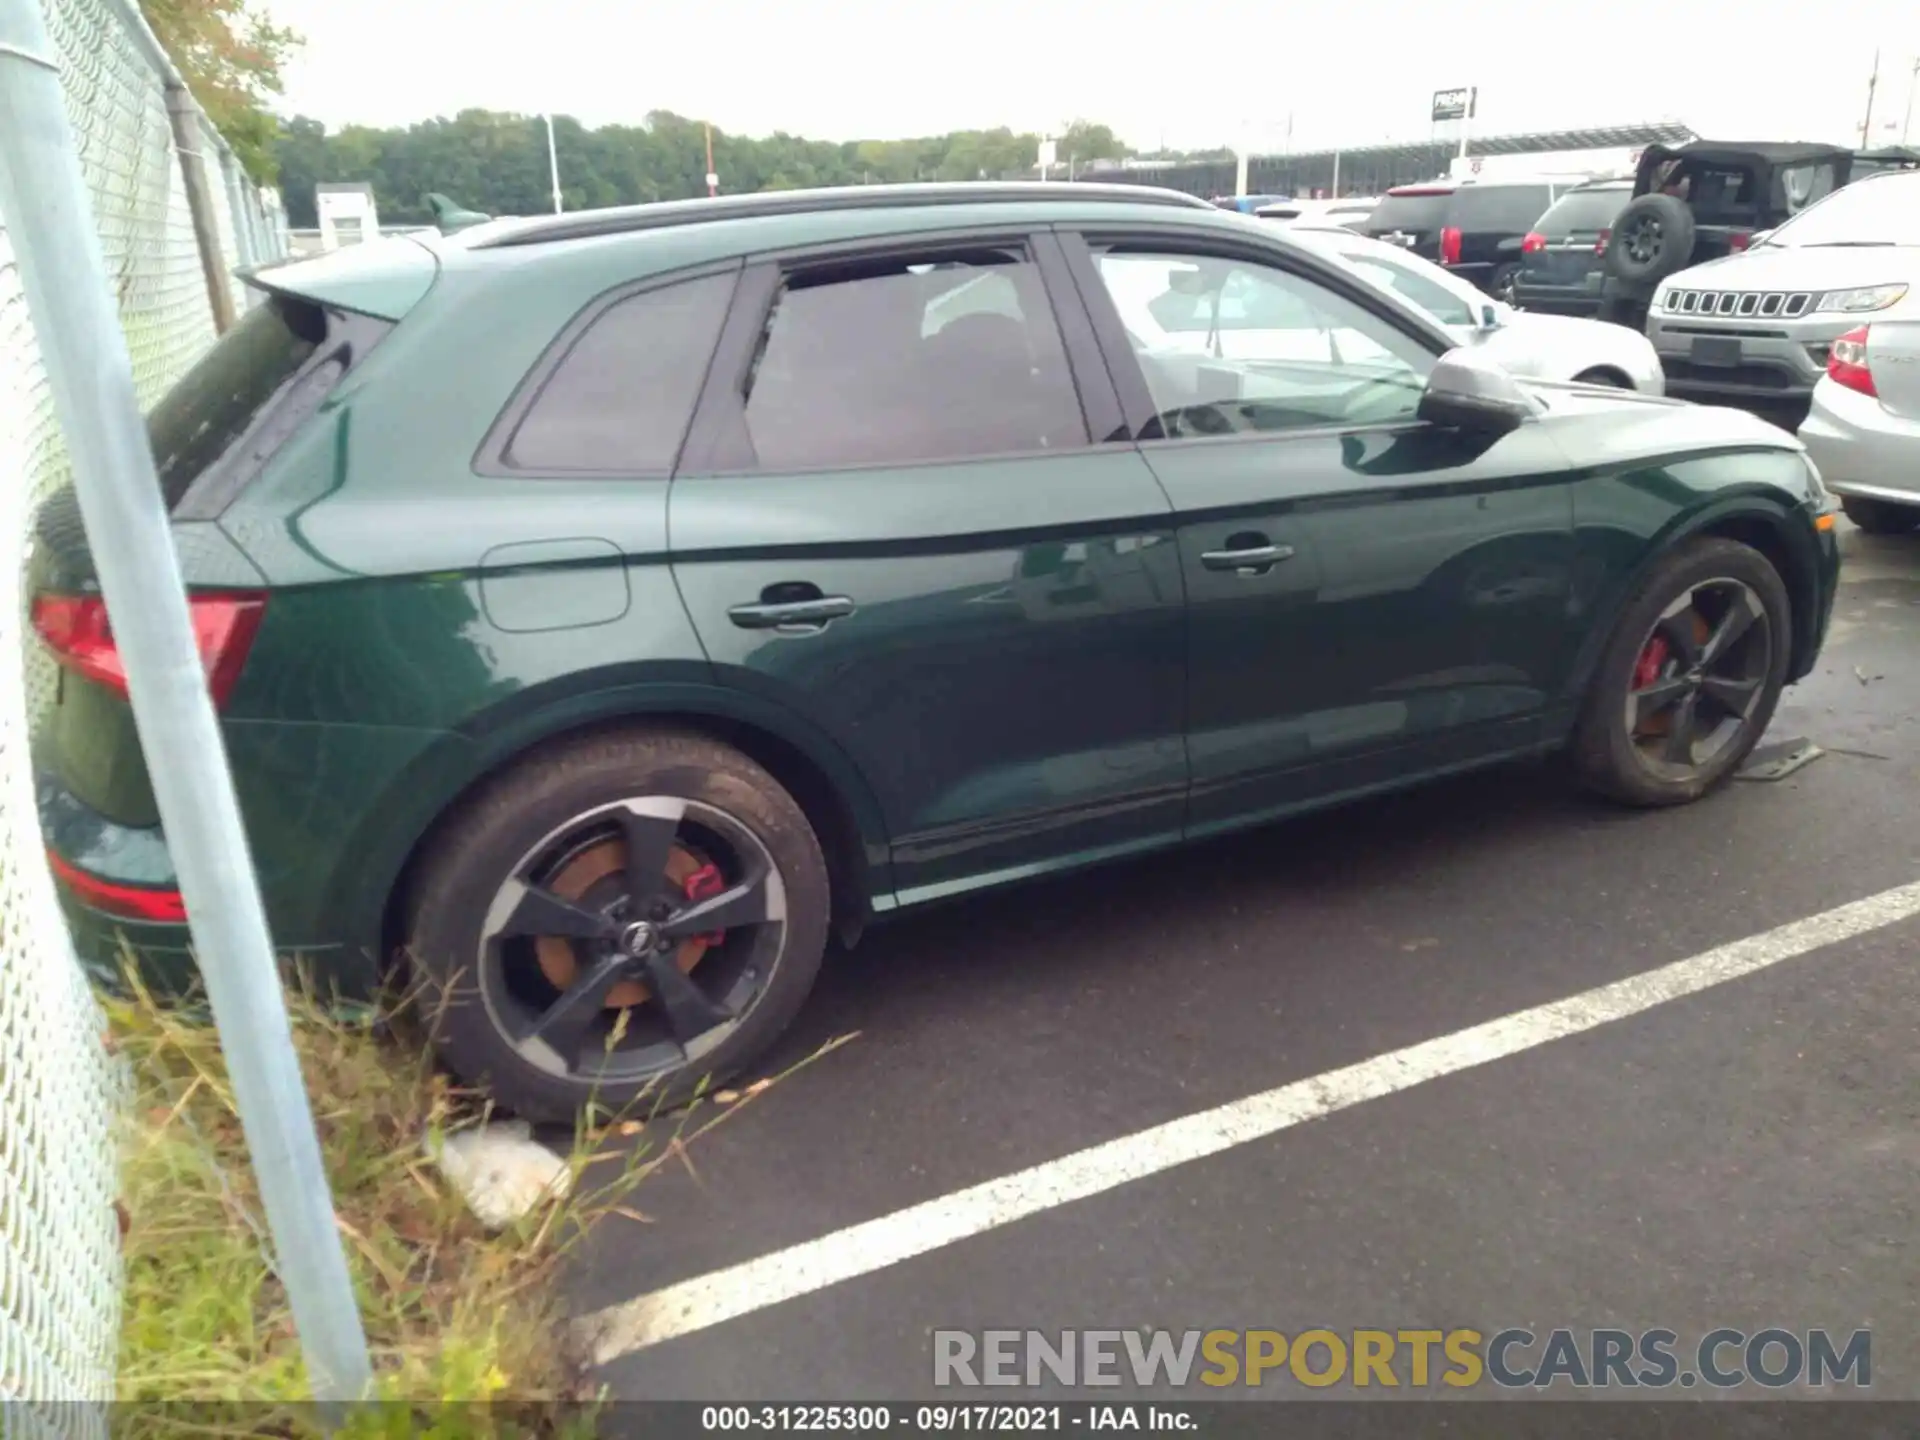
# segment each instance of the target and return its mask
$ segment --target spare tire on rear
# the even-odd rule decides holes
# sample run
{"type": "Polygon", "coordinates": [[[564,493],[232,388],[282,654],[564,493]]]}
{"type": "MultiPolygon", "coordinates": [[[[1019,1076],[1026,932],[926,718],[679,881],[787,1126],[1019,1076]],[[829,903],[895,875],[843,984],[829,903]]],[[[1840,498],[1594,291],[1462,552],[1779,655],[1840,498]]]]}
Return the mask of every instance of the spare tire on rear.
{"type": "Polygon", "coordinates": [[[1695,242],[1695,221],[1686,202],[1666,194],[1646,194],[1631,201],[1615,219],[1606,258],[1607,272],[1621,279],[1640,283],[1658,281],[1689,266],[1695,242]]]}

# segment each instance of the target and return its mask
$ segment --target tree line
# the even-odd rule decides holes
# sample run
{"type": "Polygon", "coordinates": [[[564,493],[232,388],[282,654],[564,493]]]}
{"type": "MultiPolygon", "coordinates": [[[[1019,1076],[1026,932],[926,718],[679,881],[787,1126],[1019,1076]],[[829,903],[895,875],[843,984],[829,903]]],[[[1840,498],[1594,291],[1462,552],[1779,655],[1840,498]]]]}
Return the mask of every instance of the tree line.
{"type": "MultiPolygon", "coordinates": [[[[370,181],[383,221],[428,223],[427,194],[441,192],[465,208],[502,215],[546,212],[553,204],[544,118],[476,109],[400,128],[349,125],[335,132],[311,117],[278,118],[283,67],[304,42],[299,35],[272,22],[259,0],[139,0],[147,19],[198,100],[256,183],[280,185],[292,227],[314,226],[316,183],[370,181]]],[[[911,139],[826,142],[779,132],[758,139],[711,130],[713,168],[727,193],[834,185],[989,179],[1030,173],[1041,137],[1002,127],[911,139]]],[[[554,117],[554,138],[564,206],[569,210],[697,196],[706,192],[708,126],[698,120],[656,110],[639,123],[587,128],[571,117],[554,117]]],[[[1131,155],[1109,126],[1082,120],[1062,127],[1057,135],[1057,159],[1063,169],[1131,155]]],[[[1219,150],[1155,157],[1190,160],[1231,158],[1219,150]]]]}
{"type": "MultiPolygon", "coordinates": [[[[383,223],[430,223],[426,194],[441,192],[466,208],[499,215],[545,213],[553,208],[546,121],[540,116],[472,110],[400,128],[382,129],[353,125],[331,132],[318,120],[299,116],[283,124],[275,152],[279,183],[292,227],[314,226],[314,186],[322,182],[370,181],[383,223]]],[[[713,164],[722,192],[732,193],[835,185],[990,179],[1028,173],[1035,164],[1040,137],[1003,127],[911,139],[826,142],[783,133],[753,138],[711,130],[713,164]]],[[[656,110],[640,124],[588,128],[568,116],[554,117],[554,147],[564,206],[570,210],[691,197],[706,193],[708,129],[702,121],[656,110]]],[[[1108,126],[1082,121],[1063,127],[1056,142],[1060,169],[1131,154],[1108,126]]]]}

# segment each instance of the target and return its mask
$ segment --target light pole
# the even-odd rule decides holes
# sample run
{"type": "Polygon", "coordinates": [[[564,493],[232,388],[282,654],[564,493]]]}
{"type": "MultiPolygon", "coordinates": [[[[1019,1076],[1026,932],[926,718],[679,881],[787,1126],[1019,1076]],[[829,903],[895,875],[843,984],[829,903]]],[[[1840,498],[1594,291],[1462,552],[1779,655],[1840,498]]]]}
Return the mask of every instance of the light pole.
{"type": "Polygon", "coordinates": [[[542,115],[546,125],[553,207],[555,214],[563,213],[563,205],[561,185],[557,162],[557,148],[553,118],[550,112],[542,115]]]}
{"type": "Polygon", "coordinates": [[[1871,133],[1876,91],[1878,83],[1881,58],[1881,50],[1876,48],[1872,72],[1870,76],[1867,92],[1866,113],[1861,128],[1862,148],[1870,148],[1872,144],[1871,133]]]}
{"type": "Polygon", "coordinates": [[[1912,69],[1901,135],[1902,146],[1909,144],[1914,106],[1915,90],[1920,88],[1920,57],[1916,57],[1912,69]]]}

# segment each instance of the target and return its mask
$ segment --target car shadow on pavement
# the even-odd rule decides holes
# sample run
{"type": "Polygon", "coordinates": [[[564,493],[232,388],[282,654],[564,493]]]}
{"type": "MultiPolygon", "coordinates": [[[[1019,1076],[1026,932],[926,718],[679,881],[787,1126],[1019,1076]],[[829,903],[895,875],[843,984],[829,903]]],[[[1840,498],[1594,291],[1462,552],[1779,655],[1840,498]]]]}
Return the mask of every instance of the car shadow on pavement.
{"type": "Polygon", "coordinates": [[[1404,887],[1432,866],[1436,850],[1461,863],[1475,851],[1513,852],[1548,834],[1635,821],[1639,814],[1581,795],[1552,760],[1519,761],[1163,853],[1027,882],[977,897],[961,897],[872,927],[853,950],[831,949],[818,987],[769,1068],[777,1072],[835,1036],[893,1019],[896,1005],[917,1009],[987,992],[1016,993],[1039,982],[1099,981],[1098,973],[1141,945],[1217,945],[1221,918],[1245,910],[1282,913],[1301,903],[1321,905],[1390,884],[1404,887]],[[1062,969],[1053,976],[1035,975],[1035,964],[1062,969]]]}

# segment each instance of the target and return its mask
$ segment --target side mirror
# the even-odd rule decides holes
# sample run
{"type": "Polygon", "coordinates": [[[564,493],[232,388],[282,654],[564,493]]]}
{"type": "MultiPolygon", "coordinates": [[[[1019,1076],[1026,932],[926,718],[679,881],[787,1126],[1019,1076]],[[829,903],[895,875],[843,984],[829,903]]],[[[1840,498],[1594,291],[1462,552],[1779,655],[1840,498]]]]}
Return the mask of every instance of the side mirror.
{"type": "Polygon", "coordinates": [[[1495,436],[1511,433],[1535,414],[1534,407],[1524,392],[1507,372],[1466,350],[1453,349],[1441,357],[1430,374],[1416,414],[1424,421],[1447,428],[1495,436]]]}

